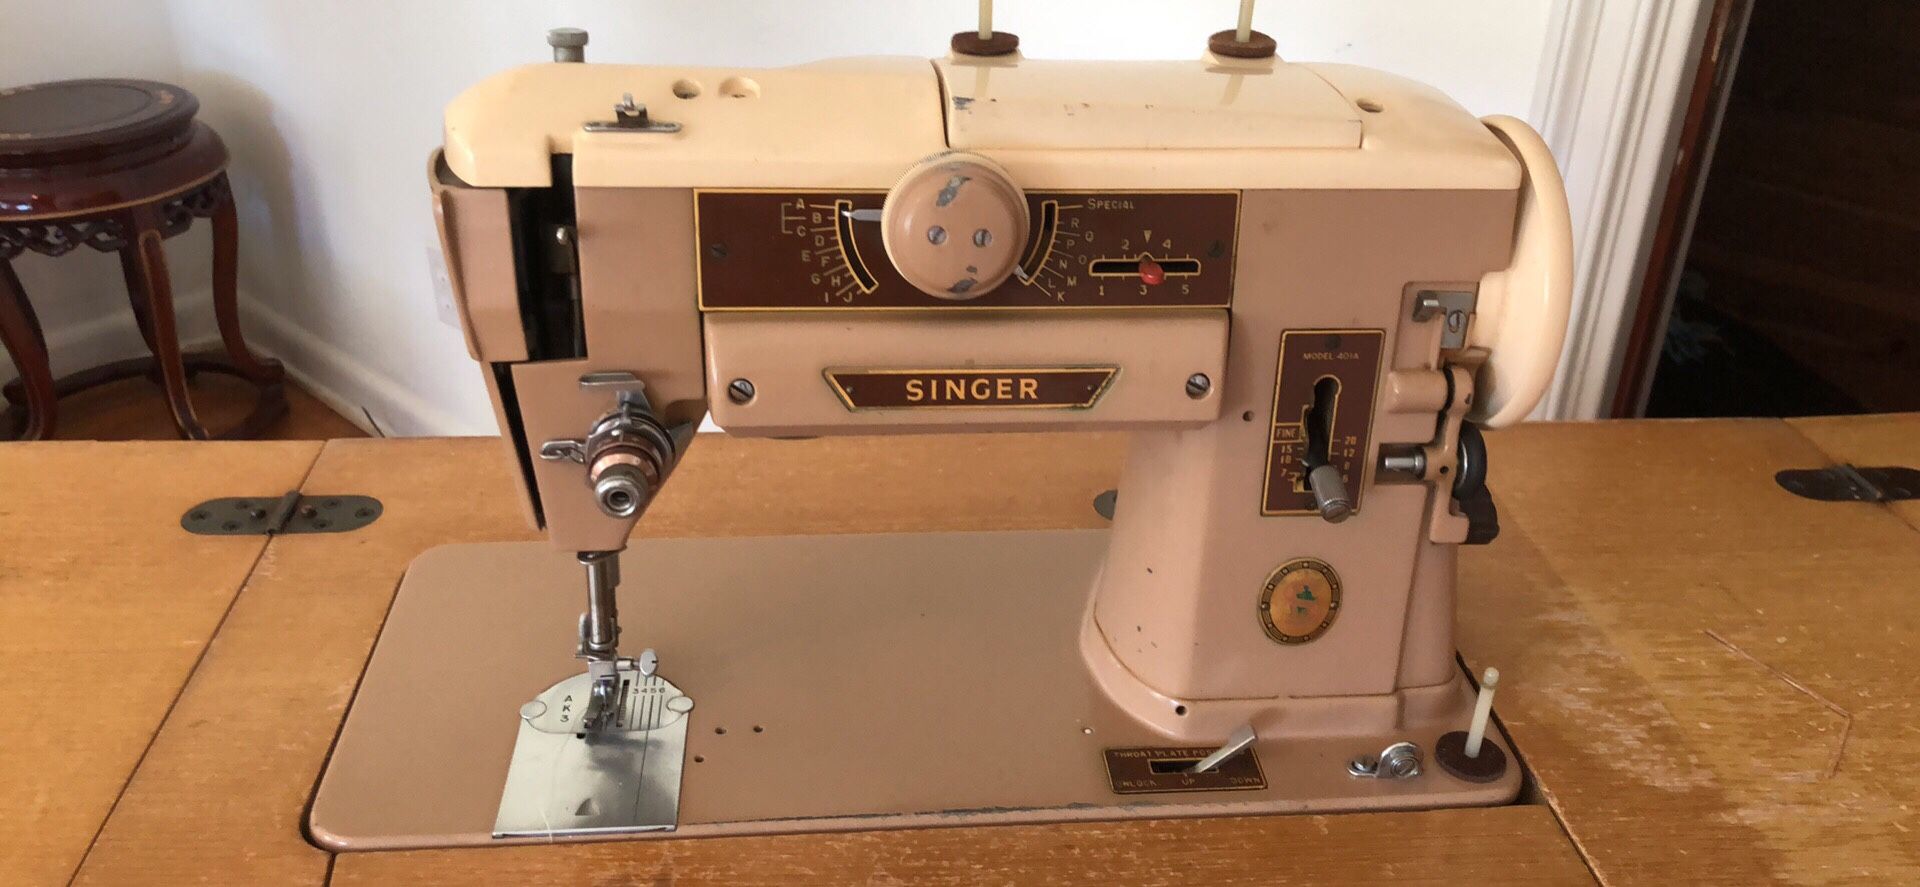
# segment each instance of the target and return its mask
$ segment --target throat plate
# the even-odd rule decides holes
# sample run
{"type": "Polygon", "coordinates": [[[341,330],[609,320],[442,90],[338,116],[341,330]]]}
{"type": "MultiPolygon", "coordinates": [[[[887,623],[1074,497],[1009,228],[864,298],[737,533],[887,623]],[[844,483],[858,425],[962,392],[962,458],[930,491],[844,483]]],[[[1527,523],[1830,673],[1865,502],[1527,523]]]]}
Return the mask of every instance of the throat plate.
{"type": "Polygon", "coordinates": [[[575,733],[591,691],[591,680],[585,672],[559,681],[521,708],[521,720],[493,831],[495,838],[575,836],[673,830],[677,824],[681,780],[691,699],[662,677],[624,669],[619,672],[620,688],[614,719],[603,731],[575,733]]]}

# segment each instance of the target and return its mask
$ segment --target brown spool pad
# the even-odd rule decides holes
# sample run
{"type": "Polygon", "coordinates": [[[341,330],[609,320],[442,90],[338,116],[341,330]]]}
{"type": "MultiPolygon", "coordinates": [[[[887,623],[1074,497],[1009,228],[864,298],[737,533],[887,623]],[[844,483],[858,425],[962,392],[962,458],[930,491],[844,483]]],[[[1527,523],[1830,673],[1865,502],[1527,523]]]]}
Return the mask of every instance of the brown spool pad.
{"type": "Polygon", "coordinates": [[[1493,741],[1483,741],[1479,756],[1471,758],[1465,755],[1466,731],[1454,731],[1443,735],[1436,744],[1435,759],[1447,772],[1463,780],[1478,783],[1488,783],[1499,779],[1507,769],[1506,753],[1493,741]]]}
{"type": "Polygon", "coordinates": [[[1007,32],[994,31],[984,40],[980,38],[977,31],[963,31],[953,34],[950,43],[952,51],[959,54],[979,56],[998,56],[1010,54],[1017,50],[1019,43],[1018,35],[1007,32]]]}
{"type": "Polygon", "coordinates": [[[1223,30],[1212,35],[1209,39],[1209,48],[1215,55],[1227,57],[1253,59],[1273,57],[1277,49],[1276,40],[1260,31],[1251,31],[1249,39],[1246,43],[1236,41],[1236,30],[1223,30]]]}

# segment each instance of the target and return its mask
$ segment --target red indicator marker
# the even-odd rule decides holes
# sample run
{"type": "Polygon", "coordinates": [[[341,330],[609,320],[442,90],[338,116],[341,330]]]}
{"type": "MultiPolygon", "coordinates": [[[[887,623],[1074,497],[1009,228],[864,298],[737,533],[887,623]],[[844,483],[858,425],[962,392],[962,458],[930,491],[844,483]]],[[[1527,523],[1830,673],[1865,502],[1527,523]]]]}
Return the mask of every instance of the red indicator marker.
{"type": "Polygon", "coordinates": [[[1148,285],[1159,285],[1165,281],[1165,272],[1161,265],[1150,258],[1144,257],[1139,262],[1138,272],[1141,281],[1148,285]]]}

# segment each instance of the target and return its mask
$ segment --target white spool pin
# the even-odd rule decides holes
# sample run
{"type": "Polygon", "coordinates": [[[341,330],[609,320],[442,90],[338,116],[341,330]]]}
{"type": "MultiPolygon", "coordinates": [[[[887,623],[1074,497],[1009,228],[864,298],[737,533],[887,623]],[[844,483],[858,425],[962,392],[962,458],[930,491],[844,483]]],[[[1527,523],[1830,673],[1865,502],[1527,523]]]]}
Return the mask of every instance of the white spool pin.
{"type": "Polygon", "coordinates": [[[1477,758],[1480,753],[1491,711],[1494,694],[1500,676],[1497,668],[1489,667],[1483,673],[1472,721],[1464,745],[1463,752],[1467,758],[1477,758]]]}

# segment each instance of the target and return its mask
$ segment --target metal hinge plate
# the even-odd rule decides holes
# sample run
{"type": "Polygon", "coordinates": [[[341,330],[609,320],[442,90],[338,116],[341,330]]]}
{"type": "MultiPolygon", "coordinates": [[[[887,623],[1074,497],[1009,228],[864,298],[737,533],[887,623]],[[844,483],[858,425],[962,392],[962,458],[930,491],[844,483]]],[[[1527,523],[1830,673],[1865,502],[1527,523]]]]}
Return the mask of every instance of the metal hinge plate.
{"type": "Polygon", "coordinates": [[[231,497],[208,500],[192,507],[181,518],[180,525],[189,532],[201,535],[280,535],[345,532],[361,528],[378,519],[383,510],[381,502],[373,497],[357,495],[303,495],[297,491],[290,491],[279,497],[231,497]]]}
{"type": "Polygon", "coordinates": [[[1822,501],[1888,502],[1920,499],[1920,470],[1895,466],[1859,468],[1848,463],[1820,469],[1782,470],[1775,475],[1776,482],[1786,490],[1802,497],[1822,501]]]}

